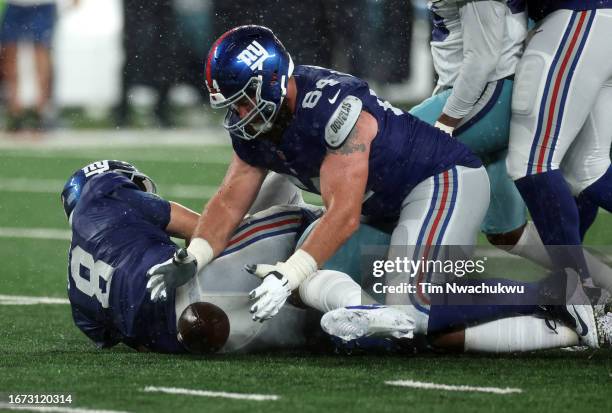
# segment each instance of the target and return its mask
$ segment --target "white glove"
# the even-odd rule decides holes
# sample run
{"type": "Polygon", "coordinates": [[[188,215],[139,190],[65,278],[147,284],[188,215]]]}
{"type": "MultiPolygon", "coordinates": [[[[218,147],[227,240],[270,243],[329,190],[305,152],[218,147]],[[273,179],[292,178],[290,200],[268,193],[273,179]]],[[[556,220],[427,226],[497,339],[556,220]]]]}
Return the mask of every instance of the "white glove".
{"type": "Polygon", "coordinates": [[[277,314],[293,290],[300,286],[303,280],[317,270],[317,264],[313,257],[302,249],[298,249],[286,262],[279,262],[275,265],[263,264],[253,265],[249,265],[245,267],[247,271],[259,277],[264,279],[261,285],[250,293],[249,298],[257,301],[251,308],[251,313],[253,313],[253,320],[258,320],[262,321],[270,318],[277,314]]]}
{"type": "Polygon", "coordinates": [[[262,322],[275,316],[291,294],[292,290],[290,289],[288,279],[278,272],[274,271],[269,273],[263,280],[260,286],[253,290],[249,294],[249,299],[256,301],[250,310],[253,320],[262,322]]]}

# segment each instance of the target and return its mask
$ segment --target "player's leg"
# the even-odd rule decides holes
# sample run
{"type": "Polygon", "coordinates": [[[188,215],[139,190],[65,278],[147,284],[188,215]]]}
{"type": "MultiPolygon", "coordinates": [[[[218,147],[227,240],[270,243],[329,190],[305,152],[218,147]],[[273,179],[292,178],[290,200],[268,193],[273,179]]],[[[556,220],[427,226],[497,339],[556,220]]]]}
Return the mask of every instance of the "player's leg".
{"type": "Polygon", "coordinates": [[[612,170],[610,166],[610,149],[612,141],[612,123],[609,116],[609,109],[612,104],[612,80],[601,89],[594,106],[576,140],[568,152],[561,166],[564,175],[573,193],[579,197],[588,199],[592,203],[612,212],[612,170]]]}
{"type": "Polygon", "coordinates": [[[435,347],[468,352],[506,353],[550,349],[579,345],[578,335],[570,328],[551,320],[533,316],[517,316],[489,322],[450,333],[439,335],[431,341],[435,347]]]}
{"type": "Polygon", "coordinates": [[[51,97],[52,69],[51,45],[56,17],[56,7],[54,3],[36,6],[33,10],[30,23],[34,42],[34,52],[38,93],[38,97],[36,107],[37,113],[41,116],[48,108],[51,97]]]}
{"type": "MultiPolygon", "coordinates": [[[[362,267],[364,250],[376,248],[379,253],[376,258],[384,258],[390,242],[390,235],[366,224],[361,224],[359,228],[323,266],[321,270],[309,277],[301,284],[299,292],[302,300],[307,305],[325,312],[341,307],[373,304],[376,303],[361,290],[360,283],[366,280],[372,269],[362,267]]],[[[296,249],[300,247],[319,221],[319,219],[308,226],[297,241],[296,249]]]]}
{"type": "Polygon", "coordinates": [[[518,243],[527,223],[527,214],[526,207],[519,192],[507,173],[505,161],[507,150],[502,150],[488,156],[488,162],[485,167],[487,171],[491,185],[491,197],[488,211],[481,225],[481,229],[491,244],[506,250],[510,249],[518,243]]]}
{"type": "MultiPolygon", "coordinates": [[[[363,224],[325,265],[323,269],[312,274],[300,285],[299,296],[303,304],[325,313],[321,321],[322,329],[329,334],[347,341],[360,337],[376,334],[388,337],[411,337],[414,323],[408,315],[396,309],[377,305],[374,299],[364,292],[357,281],[362,279],[362,269],[360,265],[364,247],[381,246],[386,250],[389,242],[389,235],[363,224]]],[[[298,242],[298,246],[317,223],[315,222],[304,233],[298,242]]]]}
{"type": "MultiPolygon", "coordinates": [[[[610,211],[612,207],[612,169],[610,165],[610,149],[612,141],[612,123],[609,119],[608,109],[612,103],[612,83],[604,86],[600,92],[592,111],[589,115],[577,139],[568,152],[561,166],[564,175],[576,199],[581,219],[580,235],[582,239],[588,228],[595,219],[598,205],[610,211]]],[[[585,255],[590,274],[595,285],[606,290],[608,298],[612,291],[612,269],[592,255],[585,251],[585,255]]]]}
{"type": "Polygon", "coordinates": [[[601,39],[606,37],[608,18],[598,11],[573,12],[561,9],[546,18],[536,30],[519,65],[513,99],[513,111],[508,159],[508,170],[527,205],[540,236],[551,257],[556,275],[565,281],[558,283],[559,292],[573,303],[585,303],[589,300],[578,283],[592,284],[581,245],[580,228],[580,215],[571,191],[559,169],[560,163],[584,124],[601,87],[610,76],[612,68],[601,39]]]}
{"type": "Polygon", "coordinates": [[[599,206],[593,202],[593,201],[583,194],[582,194],[575,198],[579,213],[580,221],[580,237],[583,242],[587,231],[592,225],[597,217],[599,206]]]}
{"type": "MultiPolygon", "coordinates": [[[[553,266],[547,251],[533,223],[526,221],[526,209],[520,194],[512,181],[508,176],[506,170],[504,152],[498,153],[497,159],[490,155],[490,163],[486,166],[491,184],[491,203],[481,229],[487,236],[490,243],[506,250],[510,253],[527,259],[549,270],[554,270],[553,266]]],[[[586,265],[594,279],[595,284],[612,292],[612,270],[593,255],[585,251],[586,265]]],[[[589,201],[578,197],[576,201],[579,213],[581,238],[595,216],[597,210],[589,206],[589,201]]]]}
{"type": "Polygon", "coordinates": [[[0,44],[2,48],[2,57],[1,61],[3,76],[7,94],[9,119],[8,120],[8,130],[13,131],[21,129],[21,120],[20,118],[22,109],[18,94],[18,61],[17,63],[18,50],[17,46],[18,42],[24,34],[24,7],[8,4],[6,7],[0,30],[0,44]]]}
{"type": "Polygon", "coordinates": [[[310,276],[300,285],[299,290],[300,298],[304,304],[325,313],[335,309],[352,306],[358,306],[363,304],[361,287],[351,277],[344,273],[338,271],[328,270],[319,270],[310,276]]]}
{"type": "MultiPolygon", "coordinates": [[[[577,333],[564,322],[560,322],[548,316],[521,315],[497,320],[470,326],[434,336],[431,341],[434,346],[441,348],[470,352],[505,353],[511,352],[540,350],[565,347],[586,344],[577,333]]],[[[595,318],[596,342],[590,344],[595,348],[612,343],[612,313],[600,312],[595,318]]]]}
{"type": "Polygon", "coordinates": [[[7,91],[9,115],[13,116],[18,116],[22,110],[18,95],[18,79],[17,56],[18,49],[17,48],[17,43],[2,44],[3,55],[2,60],[3,78],[5,79],[7,91]]]}
{"type": "Polygon", "coordinates": [[[433,126],[440,115],[451,93],[450,89],[434,94],[416,106],[410,109],[409,113],[423,121],[433,126]]]}
{"type": "MultiPolygon", "coordinates": [[[[484,168],[475,169],[463,167],[455,167],[421,183],[406,197],[397,226],[393,232],[387,260],[393,261],[406,259],[414,261],[435,261],[445,254],[444,259],[466,258],[471,256],[480,224],[487,210],[489,201],[489,183],[484,168]]],[[[429,314],[430,297],[423,283],[443,281],[435,279],[441,275],[418,270],[415,275],[408,272],[387,274],[386,282],[388,286],[397,286],[406,283],[414,286],[415,293],[403,294],[391,293],[386,295],[386,304],[399,306],[416,320],[416,333],[426,333],[429,314]]]]}
{"type": "MultiPolygon", "coordinates": [[[[489,84],[471,112],[461,122],[454,132],[454,136],[482,158],[485,163],[491,186],[491,202],[481,229],[486,235],[491,244],[506,249],[516,244],[520,238],[526,221],[526,207],[514,183],[508,176],[505,164],[505,160],[509,134],[513,80],[503,79],[489,84]]],[[[412,109],[410,113],[433,125],[440,115],[447,99],[451,92],[447,90],[434,95],[412,109]]]]}
{"type": "MultiPolygon", "coordinates": [[[[488,84],[482,95],[468,115],[463,118],[452,135],[465,144],[476,154],[486,160],[487,155],[506,148],[508,143],[510,115],[510,106],[513,84],[513,80],[503,79],[488,84]]],[[[428,123],[433,125],[439,117],[448,98],[451,94],[451,90],[445,90],[430,97],[410,110],[411,114],[428,123]]]]}
{"type": "MultiPolygon", "coordinates": [[[[570,190],[559,170],[559,164],[585,122],[601,86],[608,77],[607,72],[611,64],[607,55],[601,52],[603,25],[609,23],[595,11],[574,12],[561,9],[545,19],[535,32],[519,65],[513,100],[513,111],[508,162],[508,169],[528,206],[537,228],[546,245],[580,245],[578,210],[570,190]]],[[[569,267],[585,268],[579,256],[575,257],[570,253],[569,267]]],[[[565,261],[559,266],[567,266],[565,261]]]]}
{"type": "Polygon", "coordinates": [[[248,214],[254,214],[276,205],[298,205],[304,203],[302,196],[301,190],[294,185],[286,176],[274,172],[270,172],[266,177],[256,199],[250,209],[248,214]]]}

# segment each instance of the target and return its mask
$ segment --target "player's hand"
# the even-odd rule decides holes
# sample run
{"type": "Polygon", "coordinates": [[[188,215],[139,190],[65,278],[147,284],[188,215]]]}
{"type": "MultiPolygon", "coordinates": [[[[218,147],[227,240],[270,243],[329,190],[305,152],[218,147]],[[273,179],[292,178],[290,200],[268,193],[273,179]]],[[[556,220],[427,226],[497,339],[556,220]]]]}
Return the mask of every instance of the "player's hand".
{"type": "Polygon", "coordinates": [[[263,264],[246,266],[247,271],[263,279],[262,284],[258,287],[250,292],[249,299],[255,301],[250,310],[253,320],[262,322],[275,316],[291,294],[292,291],[287,278],[280,270],[283,263],[279,263],[276,265],[271,265],[263,264]]]}
{"type": "Polygon", "coordinates": [[[149,279],[146,288],[150,294],[151,300],[155,302],[167,299],[168,294],[178,287],[188,282],[197,273],[197,261],[194,256],[184,248],[177,250],[173,257],[162,263],[153,266],[146,272],[149,279]]]}

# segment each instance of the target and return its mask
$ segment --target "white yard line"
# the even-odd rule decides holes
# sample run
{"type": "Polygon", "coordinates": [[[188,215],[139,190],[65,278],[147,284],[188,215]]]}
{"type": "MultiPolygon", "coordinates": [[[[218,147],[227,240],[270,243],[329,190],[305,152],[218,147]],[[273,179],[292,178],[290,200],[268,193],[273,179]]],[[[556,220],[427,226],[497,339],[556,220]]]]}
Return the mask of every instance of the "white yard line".
{"type": "Polygon", "coordinates": [[[132,147],[140,148],[169,146],[173,147],[190,146],[230,145],[230,141],[226,131],[219,127],[207,127],[196,129],[179,129],[168,131],[151,129],[141,130],[61,130],[50,133],[38,135],[13,135],[0,133],[0,149],[33,149],[64,148],[69,149],[103,147],[107,148],[132,147]]]}
{"type": "Polygon", "coordinates": [[[212,186],[178,185],[170,185],[166,186],[162,184],[160,185],[160,195],[171,198],[174,197],[179,198],[204,200],[204,198],[209,198],[213,196],[219,188],[216,186],[212,186]]]}
{"type": "Polygon", "coordinates": [[[23,238],[36,239],[59,240],[71,240],[71,230],[65,230],[46,228],[26,228],[0,227],[0,238],[23,238]]]}
{"type": "Polygon", "coordinates": [[[44,297],[18,296],[12,295],[0,295],[0,305],[32,305],[43,304],[64,305],[69,304],[69,300],[64,298],[44,297]]]}
{"type": "Polygon", "coordinates": [[[147,386],[143,391],[148,392],[183,395],[224,398],[244,400],[262,401],[277,400],[281,397],[277,395],[251,394],[237,393],[221,392],[217,391],[199,390],[179,388],[147,386]]]}
{"type": "Polygon", "coordinates": [[[479,387],[463,385],[450,385],[421,382],[409,380],[399,380],[395,381],[385,381],[385,384],[394,386],[407,387],[419,389],[444,390],[445,391],[472,392],[477,392],[499,394],[503,394],[522,393],[523,389],[515,388],[479,387]]]}
{"type": "MultiPolygon", "coordinates": [[[[0,178],[0,192],[48,193],[59,195],[63,186],[66,181],[51,179],[11,178],[0,178]]],[[[175,185],[166,185],[160,184],[160,195],[171,198],[174,197],[188,199],[201,199],[210,198],[217,190],[217,186],[175,185]]]]}
{"type": "Polygon", "coordinates": [[[13,404],[2,402],[0,402],[0,409],[16,411],[48,412],[67,413],[128,413],[124,411],[106,410],[93,409],[81,408],[73,408],[60,406],[40,405],[27,405],[13,404]]]}
{"type": "MultiPolygon", "coordinates": [[[[231,156],[212,156],[212,154],[193,154],[187,151],[184,154],[180,155],[180,159],[170,158],[166,156],[143,153],[133,153],[121,155],[108,155],[109,152],[102,152],[106,154],[102,156],[95,156],[91,150],[87,152],[66,152],[66,148],[45,148],[43,152],[34,151],[10,152],[4,156],[14,158],[55,159],[53,160],[63,159],[88,159],[90,160],[104,158],[113,159],[121,156],[121,159],[131,162],[157,162],[187,164],[198,164],[205,165],[209,164],[222,165],[227,165],[231,160],[231,156]]],[[[198,149],[198,151],[206,151],[206,149],[198,149]]],[[[104,147],[99,150],[104,151],[104,147]]]]}

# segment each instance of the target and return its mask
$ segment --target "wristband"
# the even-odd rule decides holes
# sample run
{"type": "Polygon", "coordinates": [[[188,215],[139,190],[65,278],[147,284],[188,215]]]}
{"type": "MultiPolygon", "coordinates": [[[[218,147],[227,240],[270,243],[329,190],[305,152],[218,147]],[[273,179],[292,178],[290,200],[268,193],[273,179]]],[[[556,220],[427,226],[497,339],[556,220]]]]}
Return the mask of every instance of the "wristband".
{"type": "Polygon", "coordinates": [[[291,290],[298,288],[302,281],[319,269],[316,260],[307,252],[302,249],[297,249],[294,254],[285,261],[284,264],[289,270],[286,274],[291,290]]]}
{"type": "Polygon", "coordinates": [[[214,253],[212,248],[208,241],[202,238],[193,238],[188,246],[187,251],[195,257],[197,264],[197,270],[198,272],[213,259],[214,253]]]}
{"type": "Polygon", "coordinates": [[[434,126],[439,129],[443,131],[452,136],[455,128],[442,123],[438,121],[437,120],[434,126]]]}

